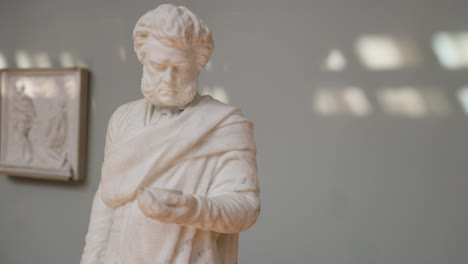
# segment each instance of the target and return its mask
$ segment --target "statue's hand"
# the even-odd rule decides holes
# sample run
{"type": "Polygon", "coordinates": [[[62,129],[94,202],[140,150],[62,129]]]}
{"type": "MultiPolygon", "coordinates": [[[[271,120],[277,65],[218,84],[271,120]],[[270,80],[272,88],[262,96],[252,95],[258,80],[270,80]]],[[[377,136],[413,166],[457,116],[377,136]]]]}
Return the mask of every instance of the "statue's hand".
{"type": "Polygon", "coordinates": [[[179,191],[166,189],[152,188],[145,188],[139,192],[138,201],[139,208],[143,212],[145,216],[152,218],[165,223],[173,223],[180,224],[189,220],[193,215],[196,209],[196,201],[194,197],[190,195],[185,195],[179,191]]]}

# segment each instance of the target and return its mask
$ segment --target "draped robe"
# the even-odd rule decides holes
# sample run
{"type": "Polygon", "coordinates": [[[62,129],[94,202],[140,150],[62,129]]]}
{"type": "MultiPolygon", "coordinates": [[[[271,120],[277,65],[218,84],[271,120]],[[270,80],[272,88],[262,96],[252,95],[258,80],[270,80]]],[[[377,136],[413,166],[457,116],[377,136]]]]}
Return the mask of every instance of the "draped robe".
{"type": "Polygon", "coordinates": [[[177,264],[216,263],[228,264],[237,262],[237,251],[238,233],[250,227],[256,220],[260,209],[259,190],[256,173],[255,145],[253,141],[253,124],[244,117],[238,109],[221,103],[208,96],[198,97],[178,116],[166,122],[149,126],[147,120],[150,104],[144,99],[126,104],[116,110],[109,121],[104,162],[101,173],[101,182],[94,198],[89,227],[81,263],[131,264],[138,263],[146,264],[173,263],[177,264]],[[139,208],[136,196],[139,188],[151,187],[178,190],[191,195],[197,200],[195,213],[191,218],[181,223],[163,223],[145,216],[139,208]]]}

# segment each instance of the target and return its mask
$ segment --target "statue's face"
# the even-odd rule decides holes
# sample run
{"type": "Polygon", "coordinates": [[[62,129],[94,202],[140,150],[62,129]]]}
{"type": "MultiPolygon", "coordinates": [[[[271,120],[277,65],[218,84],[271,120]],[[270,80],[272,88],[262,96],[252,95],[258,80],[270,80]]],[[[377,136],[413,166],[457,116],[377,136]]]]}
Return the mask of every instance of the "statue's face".
{"type": "Polygon", "coordinates": [[[182,106],[190,103],[193,99],[197,92],[198,77],[199,71],[196,63],[194,51],[190,50],[186,51],[170,47],[165,46],[155,39],[150,39],[146,46],[147,53],[143,65],[142,92],[147,100],[156,106],[182,106]]]}

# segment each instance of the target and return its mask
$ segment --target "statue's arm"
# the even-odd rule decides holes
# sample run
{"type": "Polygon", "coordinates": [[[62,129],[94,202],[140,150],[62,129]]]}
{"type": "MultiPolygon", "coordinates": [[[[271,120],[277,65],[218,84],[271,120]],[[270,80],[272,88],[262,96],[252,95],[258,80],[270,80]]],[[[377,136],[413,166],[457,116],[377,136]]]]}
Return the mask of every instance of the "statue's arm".
{"type": "Polygon", "coordinates": [[[221,233],[238,233],[248,228],[254,224],[259,214],[260,208],[259,189],[257,177],[257,170],[255,153],[251,152],[234,151],[225,154],[220,158],[217,172],[212,182],[211,187],[207,196],[192,195],[196,201],[196,209],[193,215],[187,222],[182,224],[193,226],[200,229],[209,230],[221,233]]]}
{"type": "Polygon", "coordinates": [[[206,196],[187,194],[171,190],[151,188],[147,188],[141,192],[138,199],[140,208],[145,215],[162,222],[182,225],[194,227],[200,229],[214,231],[220,233],[238,233],[250,227],[257,219],[260,209],[259,190],[256,172],[256,161],[254,152],[232,151],[220,158],[220,165],[218,170],[212,181],[211,188],[206,196]]]}
{"type": "Polygon", "coordinates": [[[85,240],[85,246],[83,251],[81,260],[80,264],[96,264],[101,263],[103,255],[105,251],[107,244],[110,232],[112,222],[113,210],[104,204],[101,198],[101,183],[94,197],[88,230],[85,240]]]}

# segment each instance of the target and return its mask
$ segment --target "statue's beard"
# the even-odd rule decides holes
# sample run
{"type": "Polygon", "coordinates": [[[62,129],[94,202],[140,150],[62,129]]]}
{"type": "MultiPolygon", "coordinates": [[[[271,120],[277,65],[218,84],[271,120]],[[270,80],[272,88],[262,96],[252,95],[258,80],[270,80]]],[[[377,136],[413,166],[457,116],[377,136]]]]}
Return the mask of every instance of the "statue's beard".
{"type": "Polygon", "coordinates": [[[143,74],[141,85],[141,91],[144,96],[151,104],[155,106],[174,107],[174,106],[179,107],[185,106],[191,102],[197,93],[198,89],[198,81],[196,78],[183,87],[169,87],[165,84],[163,82],[155,83],[145,77],[145,74],[143,74]],[[161,96],[161,90],[174,90],[178,92],[174,95],[168,96],[161,96]]]}

